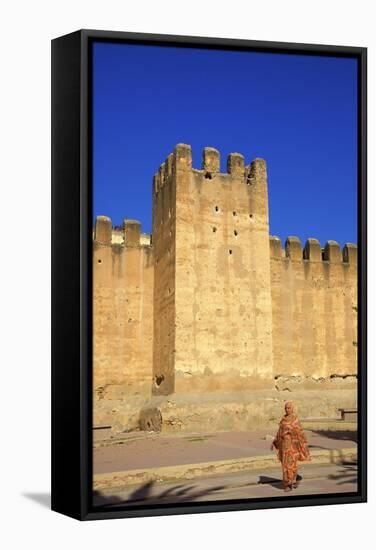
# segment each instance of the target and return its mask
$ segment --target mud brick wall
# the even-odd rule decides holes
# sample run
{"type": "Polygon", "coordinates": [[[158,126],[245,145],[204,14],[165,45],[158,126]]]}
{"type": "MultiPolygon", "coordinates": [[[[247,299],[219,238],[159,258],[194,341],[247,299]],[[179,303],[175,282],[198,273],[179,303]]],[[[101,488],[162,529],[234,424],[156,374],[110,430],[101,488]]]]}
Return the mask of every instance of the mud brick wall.
{"type": "Polygon", "coordinates": [[[271,237],[270,241],[271,259],[271,278],[273,329],[274,376],[288,375],[316,378],[326,378],[353,375],[357,374],[357,252],[355,245],[347,244],[342,251],[336,241],[328,241],[322,250],[320,243],[315,239],[308,239],[303,250],[300,240],[296,237],[288,237],[283,250],[279,238],[271,237]]]}
{"type": "Polygon", "coordinates": [[[127,393],[150,393],[152,373],[153,307],[153,251],[147,236],[141,236],[139,222],[132,220],[125,220],[122,230],[113,230],[110,218],[99,216],[96,222],[93,250],[93,341],[94,391],[96,396],[100,398],[109,386],[120,386],[127,393]]]}

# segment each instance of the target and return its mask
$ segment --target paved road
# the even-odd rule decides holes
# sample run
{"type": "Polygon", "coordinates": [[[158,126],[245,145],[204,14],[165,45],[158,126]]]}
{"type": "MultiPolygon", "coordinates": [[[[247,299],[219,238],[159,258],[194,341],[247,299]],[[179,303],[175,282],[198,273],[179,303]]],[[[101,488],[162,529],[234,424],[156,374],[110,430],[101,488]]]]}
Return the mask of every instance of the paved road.
{"type": "MultiPolygon", "coordinates": [[[[95,448],[93,453],[94,469],[95,474],[145,468],[190,464],[213,461],[247,458],[251,456],[273,455],[270,450],[270,444],[276,434],[270,430],[260,430],[256,431],[222,432],[208,434],[163,435],[165,434],[138,435],[130,434],[124,437],[122,443],[114,445],[95,448]]],[[[311,450],[356,448],[357,431],[305,430],[311,450]]]]}
{"type": "Polygon", "coordinates": [[[357,491],[357,464],[348,462],[340,465],[302,465],[300,472],[302,478],[299,487],[293,491],[286,494],[283,490],[281,481],[281,470],[275,468],[264,470],[259,474],[249,473],[239,473],[222,476],[214,476],[182,482],[166,482],[162,483],[150,482],[120,490],[110,489],[106,491],[97,492],[94,497],[94,506],[114,507],[126,504],[136,505],[182,503],[205,501],[215,501],[233,499],[312,495],[353,492],[357,491]]]}

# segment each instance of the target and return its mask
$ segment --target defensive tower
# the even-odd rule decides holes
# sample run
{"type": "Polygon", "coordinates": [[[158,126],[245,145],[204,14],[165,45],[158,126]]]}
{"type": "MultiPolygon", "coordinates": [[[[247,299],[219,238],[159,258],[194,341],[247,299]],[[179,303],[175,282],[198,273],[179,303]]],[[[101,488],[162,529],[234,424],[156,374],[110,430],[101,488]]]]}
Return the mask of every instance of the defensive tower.
{"type": "Polygon", "coordinates": [[[198,384],[206,384],[232,390],[232,381],[238,388],[240,379],[245,386],[250,378],[264,379],[271,383],[273,374],[269,234],[267,177],[265,160],[257,159],[246,166],[242,155],[234,152],[227,157],[227,173],[220,173],[220,153],[214,148],[204,148],[201,170],[193,168],[190,145],[178,144],[154,176],[153,211],[154,279],[154,303],[153,394],[164,394],[188,390],[198,384]]]}

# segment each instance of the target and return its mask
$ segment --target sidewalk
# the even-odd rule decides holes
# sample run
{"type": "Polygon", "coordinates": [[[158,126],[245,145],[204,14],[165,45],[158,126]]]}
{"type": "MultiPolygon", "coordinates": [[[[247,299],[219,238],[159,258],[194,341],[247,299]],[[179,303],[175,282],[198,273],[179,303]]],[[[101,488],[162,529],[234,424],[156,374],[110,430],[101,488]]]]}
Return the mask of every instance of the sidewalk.
{"type": "Polygon", "coordinates": [[[313,466],[305,462],[299,469],[300,482],[298,488],[286,494],[283,490],[280,467],[266,469],[259,473],[251,472],[235,473],[227,475],[203,477],[185,481],[176,480],[168,482],[158,483],[151,481],[142,484],[103,489],[94,493],[94,505],[112,508],[126,504],[134,506],[140,505],[167,504],[216,501],[225,500],[260,498],[283,497],[287,498],[306,495],[316,495],[357,492],[357,468],[355,463],[323,465],[313,466]]]}
{"type": "MultiPolygon", "coordinates": [[[[226,432],[217,433],[165,436],[161,434],[123,434],[122,440],[113,445],[103,445],[94,449],[94,488],[98,489],[157,481],[184,479],[193,479],[210,475],[223,475],[235,472],[254,471],[279,466],[274,452],[270,451],[270,446],[275,434],[267,430],[226,432]]],[[[306,430],[313,464],[331,464],[355,459],[357,455],[356,430],[328,430],[306,430]]]]}

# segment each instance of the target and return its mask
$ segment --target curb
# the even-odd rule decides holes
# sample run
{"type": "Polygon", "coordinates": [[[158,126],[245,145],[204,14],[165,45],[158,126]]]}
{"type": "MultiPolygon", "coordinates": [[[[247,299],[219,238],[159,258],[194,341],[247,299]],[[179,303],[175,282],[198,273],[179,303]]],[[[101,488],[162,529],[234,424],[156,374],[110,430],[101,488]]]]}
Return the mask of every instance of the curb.
{"type": "MultiPolygon", "coordinates": [[[[188,480],[215,475],[220,475],[247,471],[262,470],[279,465],[279,462],[275,456],[265,455],[267,456],[256,456],[247,458],[226,460],[192,464],[157,467],[157,468],[138,469],[125,471],[120,471],[94,475],[93,484],[93,490],[101,490],[151,482],[159,482],[179,480],[188,480]]],[[[306,463],[312,465],[318,465],[340,463],[345,460],[357,458],[357,447],[353,448],[329,450],[328,449],[311,451],[311,461],[306,463]]]]}

